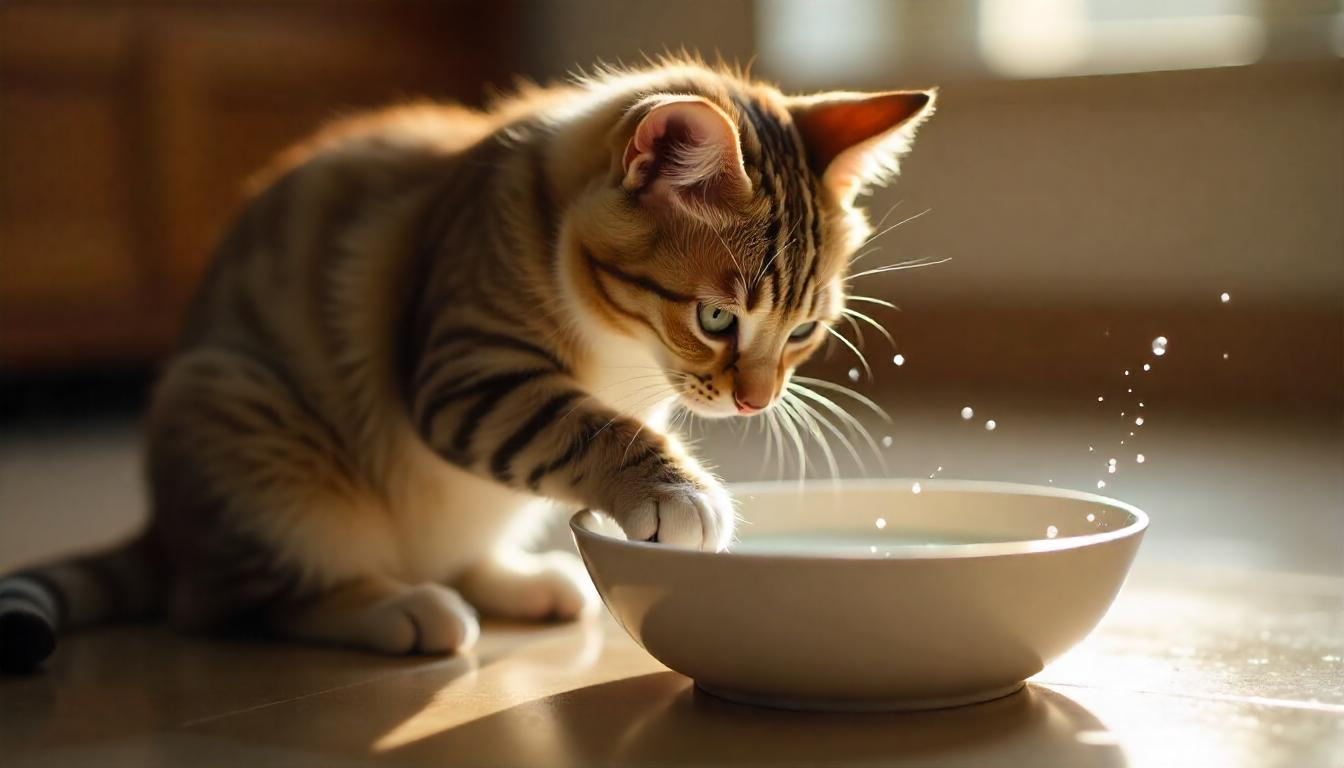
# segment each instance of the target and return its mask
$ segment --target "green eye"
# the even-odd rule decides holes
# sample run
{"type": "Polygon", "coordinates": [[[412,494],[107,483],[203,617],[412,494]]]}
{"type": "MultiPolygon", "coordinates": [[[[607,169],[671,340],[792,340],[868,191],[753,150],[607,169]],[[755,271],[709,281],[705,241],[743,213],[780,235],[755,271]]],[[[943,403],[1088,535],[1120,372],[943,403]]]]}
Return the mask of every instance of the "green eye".
{"type": "Polygon", "coordinates": [[[730,331],[734,326],[736,319],[732,313],[723,308],[700,304],[698,310],[698,318],[700,326],[705,333],[712,335],[723,335],[730,331]]]}
{"type": "Polygon", "coordinates": [[[789,336],[790,340],[797,341],[803,340],[811,335],[817,326],[817,321],[809,321],[796,327],[789,336]]]}

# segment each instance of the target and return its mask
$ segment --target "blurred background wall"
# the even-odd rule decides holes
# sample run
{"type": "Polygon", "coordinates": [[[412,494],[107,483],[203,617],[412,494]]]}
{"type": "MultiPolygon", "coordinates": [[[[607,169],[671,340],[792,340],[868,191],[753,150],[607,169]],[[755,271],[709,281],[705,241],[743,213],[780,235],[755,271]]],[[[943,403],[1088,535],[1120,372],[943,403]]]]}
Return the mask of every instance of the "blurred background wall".
{"type": "MultiPolygon", "coordinates": [[[[862,0],[508,1],[486,3],[224,2],[9,2],[0,7],[0,362],[12,409],[112,370],[129,371],[133,390],[173,338],[175,323],[246,176],[274,152],[334,114],[419,94],[475,102],[520,74],[547,81],[599,61],[640,62],[643,54],[684,47],[741,62],[787,89],[941,87],[938,114],[921,132],[899,183],[871,198],[873,217],[894,225],[861,264],[951,258],[939,266],[859,279],[857,291],[897,302],[903,312],[878,311],[908,363],[880,384],[889,390],[995,387],[1042,394],[1085,388],[1113,375],[1117,353],[1142,350],[1159,333],[1172,340],[1164,394],[1196,406],[1322,410],[1339,418],[1344,395],[1344,3],[1301,0],[958,0],[947,2],[862,0]]],[[[817,365],[826,376],[842,376],[853,363],[838,350],[817,365]]],[[[889,367],[892,352],[870,331],[865,350],[889,367]]]]}

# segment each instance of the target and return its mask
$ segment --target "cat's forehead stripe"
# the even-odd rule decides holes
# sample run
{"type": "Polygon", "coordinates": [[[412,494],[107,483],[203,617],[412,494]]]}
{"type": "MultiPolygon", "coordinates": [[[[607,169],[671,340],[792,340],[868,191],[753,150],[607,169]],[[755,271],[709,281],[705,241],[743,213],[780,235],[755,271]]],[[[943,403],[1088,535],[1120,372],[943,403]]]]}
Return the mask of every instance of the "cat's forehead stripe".
{"type": "MultiPolygon", "coordinates": [[[[817,187],[816,180],[806,162],[806,154],[799,134],[787,118],[777,115],[772,107],[747,96],[739,96],[734,99],[739,111],[746,119],[743,132],[759,152],[755,160],[760,179],[761,192],[769,204],[770,216],[765,235],[767,250],[763,270],[769,281],[774,306],[789,311],[800,310],[807,297],[807,287],[814,279],[819,263],[821,221],[815,198],[817,187]]],[[[748,297],[748,306],[753,308],[759,299],[759,293],[754,286],[748,297]]]]}

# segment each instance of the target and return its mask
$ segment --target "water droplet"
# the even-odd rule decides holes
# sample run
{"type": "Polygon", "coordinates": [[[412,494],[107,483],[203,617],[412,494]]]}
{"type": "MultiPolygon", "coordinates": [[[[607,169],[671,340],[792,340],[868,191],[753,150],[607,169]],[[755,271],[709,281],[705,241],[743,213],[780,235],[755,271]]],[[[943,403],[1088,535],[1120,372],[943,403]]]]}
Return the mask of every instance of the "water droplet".
{"type": "Polygon", "coordinates": [[[1047,480],[1048,484],[1054,485],[1053,484],[1053,479],[1051,478],[1047,480]]]}
{"type": "Polygon", "coordinates": [[[1144,418],[1141,415],[1135,418],[1134,422],[1136,426],[1142,426],[1145,422],[1144,418]]]}
{"type": "Polygon", "coordinates": [[[1047,538],[1052,539],[1056,538],[1058,534],[1058,528],[1053,525],[1049,525],[1046,529],[1045,533],[1047,538]]]}
{"type": "Polygon", "coordinates": [[[1085,519],[1089,522],[1095,522],[1097,516],[1093,513],[1088,513],[1085,519]]]}
{"type": "Polygon", "coordinates": [[[962,420],[970,420],[974,415],[973,409],[969,406],[964,406],[960,412],[962,420]]]}
{"type": "Polygon", "coordinates": [[[1142,464],[1146,462],[1146,458],[1144,454],[1140,453],[1137,454],[1135,459],[1136,463],[1142,464]]]}
{"type": "Polygon", "coordinates": [[[1107,469],[1108,473],[1113,474],[1117,471],[1117,466],[1114,464],[1110,464],[1107,469]]]}
{"type": "Polygon", "coordinates": [[[943,470],[943,466],[938,466],[936,470],[938,472],[942,472],[943,470]]]}
{"type": "Polygon", "coordinates": [[[1105,488],[1107,483],[1103,480],[1098,480],[1096,486],[1099,489],[1105,488]]]}
{"type": "Polygon", "coordinates": [[[1143,370],[1146,372],[1151,370],[1151,365],[1147,363],[1146,362],[1143,366],[1143,370]]]}
{"type": "Polygon", "coordinates": [[[1152,341],[1152,351],[1155,356],[1161,356],[1165,355],[1168,344],[1168,339],[1164,336],[1159,336],[1152,341]]]}
{"type": "Polygon", "coordinates": [[[1119,444],[1122,445],[1126,444],[1124,440],[1120,440],[1119,444]]]}
{"type": "Polygon", "coordinates": [[[1144,402],[1140,401],[1138,405],[1142,408],[1142,407],[1146,407],[1145,406],[1144,402]]]}
{"type": "Polygon", "coordinates": [[[1224,292],[1220,294],[1220,302],[1224,304],[1229,303],[1231,298],[1229,292],[1224,292]]]}
{"type": "Polygon", "coordinates": [[[996,421],[992,419],[986,421],[984,426],[987,431],[994,431],[997,426],[996,421]]]}
{"type": "Polygon", "coordinates": [[[1129,376],[1130,375],[1130,371],[1126,369],[1125,371],[1124,369],[1124,374],[1125,376],[1129,376]]]}
{"type": "Polygon", "coordinates": [[[911,490],[913,494],[920,494],[922,491],[922,487],[920,483],[916,481],[912,485],[911,490]]]}
{"type": "Polygon", "coordinates": [[[1097,398],[1097,402],[1104,402],[1104,396],[1100,395],[1097,398]]]}
{"type": "Polygon", "coordinates": [[[1115,458],[1111,458],[1109,459],[1108,460],[1108,465],[1113,466],[1117,464],[1117,459],[1115,458]]]}
{"type": "Polygon", "coordinates": [[[1223,352],[1225,353],[1222,353],[1222,358],[1223,360],[1227,360],[1229,359],[1229,355],[1227,352],[1223,352]]]}
{"type": "Polygon", "coordinates": [[[851,368],[848,372],[848,378],[853,382],[858,382],[860,377],[860,372],[858,368],[851,368]]]}
{"type": "Polygon", "coordinates": [[[870,545],[870,553],[875,554],[876,554],[878,548],[874,545],[870,545]]]}
{"type": "Polygon", "coordinates": [[[887,525],[887,521],[883,518],[878,518],[875,522],[876,528],[880,529],[884,529],[887,525]]]}
{"type": "Polygon", "coordinates": [[[894,442],[892,436],[884,436],[881,441],[883,446],[888,448],[892,446],[894,442]]]}
{"type": "Polygon", "coordinates": [[[1126,413],[1127,412],[1123,411],[1119,413],[1122,418],[1125,417],[1126,413]]]}
{"type": "Polygon", "coordinates": [[[1094,452],[1094,447],[1092,446],[1088,446],[1088,451],[1090,452],[1094,452]]]}
{"type": "Polygon", "coordinates": [[[897,366],[903,366],[905,362],[905,358],[903,354],[897,354],[892,358],[892,362],[897,366]]]}

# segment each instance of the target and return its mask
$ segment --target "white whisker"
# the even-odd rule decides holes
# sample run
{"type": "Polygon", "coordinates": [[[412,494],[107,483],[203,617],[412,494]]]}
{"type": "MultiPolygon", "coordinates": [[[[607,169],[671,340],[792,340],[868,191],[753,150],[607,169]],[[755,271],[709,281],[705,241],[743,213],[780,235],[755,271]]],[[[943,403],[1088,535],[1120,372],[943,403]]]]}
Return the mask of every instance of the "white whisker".
{"type": "Polygon", "coordinates": [[[873,378],[872,370],[865,357],[858,348],[841,334],[828,325],[823,325],[824,329],[850,349],[858,358],[867,373],[870,380],[873,378]]]}
{"type": "Polygon", "coordinates": [[[942,259],[934,261],[920,260],[913,260],[876,268],[846,276],[846,281],[852,280],[871,275],[934,266],[946,263],[952,260],[950,256],[942,259]]]}

